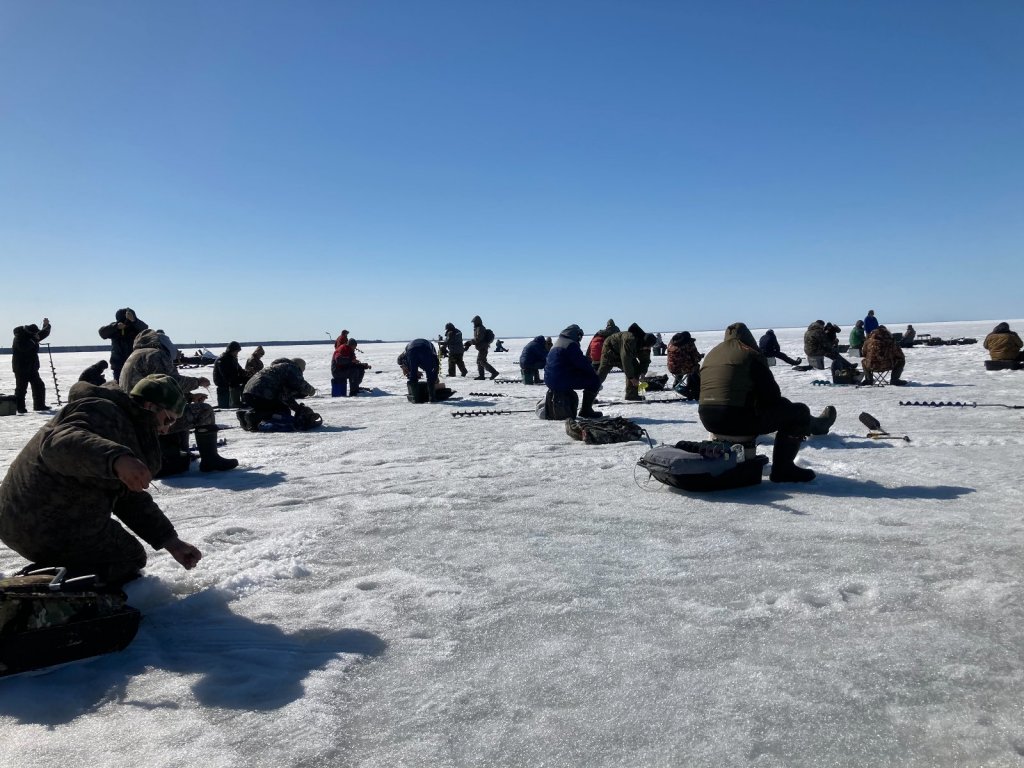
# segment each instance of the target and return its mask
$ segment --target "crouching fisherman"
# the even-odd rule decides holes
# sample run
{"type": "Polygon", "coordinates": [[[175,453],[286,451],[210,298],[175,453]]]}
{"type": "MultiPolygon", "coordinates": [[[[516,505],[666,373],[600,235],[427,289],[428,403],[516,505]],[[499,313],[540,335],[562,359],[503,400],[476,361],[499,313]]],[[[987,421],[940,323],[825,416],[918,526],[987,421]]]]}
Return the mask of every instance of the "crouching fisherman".
{"type": "MultiPolygon", "coordinates": [[[[161,440],[164,453],[160,477],[186,473],[192,460],[187,447],[189,434],[193,429],[200,454],[200,470],[204,472],[232,470],[238,466],[238,461],[220,456],[218,450],[218,431],[212,406],[202,401],[206,398],[187,394],[185,412],[161,440]]],[[[204,377],[192,377],[180,375],[174,362],[179,353],[171,341],[162,331],[145,330],[136,336],[133,352],[124,363],[119,380],[120,389],[129,393],[143,377],[152,374],[163,374],[172,379],[183,393],[190,393],[200,387],[208,387],[211,383],[204,377]]]]}
{"type": "Polygon", "coordinates": [[[398,357],[397,362],[407,379],[408,398],[410,402],[417,403],[429,402],[434,403],[448,399],[454,393],[439,382],[439,357],[433,345],[429,340],[419,338],[409,343],[398,357]],[[425,383],[419,381],[422,375],[425,379],[425,383]]]}
{"type": "Polygon", "coordinates": [[[68,405],[39,430],[13,461],[0,488],[0,540],[18,554],[41,565],[65,566],[72,572],[94,574],[106,585],[116,587],[136,577],[148,561],[142,545],[112,515],[155,550],[166,549],[185,569],[192,569],[202,557],[200,550],[179,538],[172,524],[145,490],[160,468],[161,450],[157,435],[166,434],[185,409],[185,398],[174,380],[164,375],[149,375],[140,380],[129,394],[112,387],[99,387],[80,381],[70,389],[68,405]]]}
{"type": "Polygon", "coordinates": [[[544,371],[544,380],[548,388],[544,407],[545,418],[559,420],[577,416],[578,398],[574,390],[583,389],[583,401],[578,413],[580,417],[597,418],[603,415],[592,408],[602,386],[600,378],[589,360],[584,356],[580,344],[585,332],[577,325],[572,324],[560,333],[547,356],[544,371]]]}
{"type": "Polygon", "coordinates": [[[749,329],[742,323],[735,323],[726,328],[724,341],[707,353],[701,372],[701,385],[698,414],[704,427],[713,434],[728,438],[749,437],[776,432],[770,476],[772,482],[807,482],[814,479],[815,472],[796,466],[794,462],[802,441],[806,436],[826,434],[836,419],[836,409],[830,405],[817,417],[811,417],[808,406],[802,403],[794,403],[783,397],[775,380],[749,329]]]}
{"type": "Polygon", "coordinates": [[[298,399],[314,396],[316,389],[304,379],[305,361],[300,358],[279,358],[254,375],[245,385],[242,397],[243,409],[236,412],[242,428],[248,431],[258,431],[261,422],[289,421],[295,429],[306,430],[322,425],[322,419],[309,407],[297,402],[298,399]]]}

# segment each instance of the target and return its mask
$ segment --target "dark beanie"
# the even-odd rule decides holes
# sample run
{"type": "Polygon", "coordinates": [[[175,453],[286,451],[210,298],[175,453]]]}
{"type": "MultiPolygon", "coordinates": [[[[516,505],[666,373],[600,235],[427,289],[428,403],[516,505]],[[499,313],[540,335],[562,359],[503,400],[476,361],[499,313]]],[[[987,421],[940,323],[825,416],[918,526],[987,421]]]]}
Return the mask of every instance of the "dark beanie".
{"type": "Polygon", "coordinates": [[[131,391],[132,395],[172,411],[179,417],[183,414],[185,407],[185,398],[176,381],[171,377],[165,374],[150,374],[140,380],[131,391]]]}
{"type": "Polygon", "coordinates": [[[227,352],[239,351],[241,350],[241,346],[239,342],[235,341],[231,341],[227,347],[227,352]]]}
{"type": "Polygon", "coordinates": [[[479,315],[477,315],[472,318],[471,322],[475,325],[482,325],[482,321],[479,315]]]}

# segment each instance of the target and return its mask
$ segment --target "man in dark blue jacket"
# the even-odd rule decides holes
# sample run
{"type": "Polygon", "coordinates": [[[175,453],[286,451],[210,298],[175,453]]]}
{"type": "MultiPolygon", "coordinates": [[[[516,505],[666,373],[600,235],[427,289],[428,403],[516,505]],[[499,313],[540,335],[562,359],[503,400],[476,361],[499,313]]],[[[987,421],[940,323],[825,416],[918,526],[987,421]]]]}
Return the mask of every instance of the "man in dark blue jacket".
{"type": "Polygon", "coordinates": [[[439,373],[439,360],[436,350],[430,341],[421,338],[414,340],[407,345],[397,361],[407,379],[408,396],[411,402],[418,402],[418,388],[417,383],[422,371],[427,383],[429,403],[438,402],[437,393],[437,385],[439,373]]]}
{"type": "Polygon", "coordinates": [[[593,410],[593,404],[602,385],[590,362],[579,347],[585,332],[577,325],[573,324],[562,331],[547,356],[544,371],[544,378],[548,388],[545,412],[548,419],[563,419],[576,416],[578,398],[574,390],[583,389],[583,402],[579,412],[580,417],[593,418],[601,417],[601,413],[593,410]]]}
{"type": "Polygon", "coordinates": [[[786,355],[781,351],[780,346],[773,329],[768,329],[765,334],[760,337],[758,344],[759,349],[762,355],[766,358],[776,358],[791,365],[800,365],[802,358],[793,359],[786,355]]]}
{"type": "Polygon", "coordinates": [[[519,363],[521,368],[523,383],[528,385],[545,383],[540,379],[540,369],[545,367],[547,359],[547,347],[544,336],[538,336],[526,344],[522,350],[519,363]]]}

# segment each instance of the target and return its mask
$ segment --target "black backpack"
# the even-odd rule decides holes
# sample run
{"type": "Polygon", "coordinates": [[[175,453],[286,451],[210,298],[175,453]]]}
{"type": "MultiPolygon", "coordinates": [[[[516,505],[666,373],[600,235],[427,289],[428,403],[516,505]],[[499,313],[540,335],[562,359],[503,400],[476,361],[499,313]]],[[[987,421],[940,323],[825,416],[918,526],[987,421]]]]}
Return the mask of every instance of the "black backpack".
{"type": "Polygon", "coordinates": [[[566,418],[565,423],[566,433],[574,439],[593,445],[616,443],[640,440],[647,434],[645,430],[635,423],[623,417],[613,417],[609,418],[566,418]]]}
{"type": "Polygon", "coordinates": [[[488,328],[489,329],[485,329],[484,336],[484,342],[489,345],[494,342],[495,336],[492,330],[488,328]]]}

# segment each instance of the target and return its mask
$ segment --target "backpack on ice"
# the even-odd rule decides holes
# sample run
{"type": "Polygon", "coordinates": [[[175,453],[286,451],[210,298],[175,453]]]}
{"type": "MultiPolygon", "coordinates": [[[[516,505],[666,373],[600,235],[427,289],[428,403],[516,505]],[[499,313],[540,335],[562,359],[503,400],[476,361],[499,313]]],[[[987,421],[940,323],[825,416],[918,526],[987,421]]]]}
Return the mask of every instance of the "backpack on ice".
{"type": "Polygon", "coordinates": [[[647,391],[653,392],[665,390],[668,380],[668,374],[663,374],[659,376],[644,376],[639,380],[647,384],[647,391]]]}
{"type": "Polygon", "coordinates": [[[576,418],[570,417],[565,420],[565,429],[567,434],[575,440],[579,440],[592,445],[628,442],[642,439],[647,432],[638,425],[624,417],[602,418],[576,418]]]}
{"type": "Polygon", "coordinates": [[[142,616],[138,610],[126,604],[124,592],[106,592],[93,589],[93,576],[65,580],[65,568],[44,568],[0,579],[0,677],[43,668],[125,649],[135,636],[142,616]]]}
{"type": "Polygon", "coordinates": [[[761,484],[763,467],[768,463],[768,456],[754,454],[753,448],[710,440],[701,442],[681,441],[674,446],[659,446],[649,451],[638,460],[637,464],[645,469],[659,482],[688,491],[717,491],[761,484]]]}

